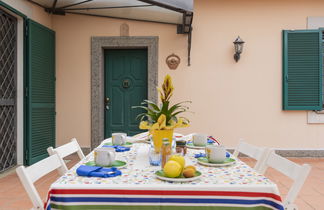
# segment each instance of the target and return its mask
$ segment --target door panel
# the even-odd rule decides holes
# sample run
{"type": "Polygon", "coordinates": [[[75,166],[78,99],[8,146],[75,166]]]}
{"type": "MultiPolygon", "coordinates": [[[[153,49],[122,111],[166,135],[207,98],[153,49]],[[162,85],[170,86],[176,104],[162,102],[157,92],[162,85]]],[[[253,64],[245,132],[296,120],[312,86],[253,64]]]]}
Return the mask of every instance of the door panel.
{"type": "Polygon", "coordinates": [[[110,97],[111,103],[110,108],[114,110],[115,111],[111,113],[112,115],[111,119],[110,119],[113,125],[118,126],[123,126],[124,122],[124,113],[122,107],[123,109],[124,105],[123,92],[118,88],[120,87],[113,87],[112,90],[112,96],[110,97]]]}
{"type": "MultiPolygon", "coordinates": [[[[146,88],[140,87],[134,87],[133,91],[131,91],[129,95],[130,95],[130,104],[132,104],[132,106],[136,106],[140,105],[143,100],[139,97],[137,96],[136,92],[143,92],[147,91],[146,88]]],[[[130,107],[129,109],[130,117],[129,126],[138,126],[138,120],[136,120],[136,116],[144,111],[140,110],[142,109],[135,109],[135,110],[130,107]]]]}
{"type": "Polygon", "coordinates": [[[17,154],[16,147],[17,149],[16,136],[16,68],[16,63],[17,41],[17,20],[13,17],[0,9],[0,78],[0,173],[16,165],[16,160],[17,154]]]}
{"type": "Polygon", "coordinates": [[[143,111],[142,110],[130,108],[133,106],[138,106],[145,99],[147,99],[147,50],[141,49],[134,49],[130,50],[105,50],[105,98],[109,98],[109,110],[105,109],[105,138],[110,137],[112,132],[125,132],[129,135],[134,135],[142,131],[138,128],[139,124],[139,120],[136,120],[136,116],[143,111]]]}

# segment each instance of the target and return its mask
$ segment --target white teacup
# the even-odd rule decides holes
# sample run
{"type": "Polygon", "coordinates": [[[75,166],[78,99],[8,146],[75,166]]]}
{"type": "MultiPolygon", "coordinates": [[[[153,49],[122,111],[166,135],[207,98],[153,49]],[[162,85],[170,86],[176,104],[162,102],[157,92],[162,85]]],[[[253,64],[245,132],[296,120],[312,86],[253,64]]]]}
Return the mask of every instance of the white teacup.
{"type": "Polygon", "coordinates": [[[206,134],[202,134],[196,133],[194,135],[193,133],[192,140],[194,145],[197,146],[205,146],[207,143],[207,139],[208,139],[206,134]]]}
{"type": "Polygon", "coordinates": [[[221,163],[225,161],[226,157],[226,148],[222,145],[209,145],[205,148],[206,156],[209,162],[214,163],[221,163]]]}
{"type": "Polygon", "coordinates": [[[125,133],[112,133],[112,144],[115,145],[124,145],[126,142],[127,134],[125,133]]]}
{"type": "Polygon", "coordinates": [[[103,148],[96,148],[94,151],[94,160],[96,164],[96,165],[103,166],[111,166],[112,164],[115,160],[115,149],[113,148],[101,147],[103,148]]]}

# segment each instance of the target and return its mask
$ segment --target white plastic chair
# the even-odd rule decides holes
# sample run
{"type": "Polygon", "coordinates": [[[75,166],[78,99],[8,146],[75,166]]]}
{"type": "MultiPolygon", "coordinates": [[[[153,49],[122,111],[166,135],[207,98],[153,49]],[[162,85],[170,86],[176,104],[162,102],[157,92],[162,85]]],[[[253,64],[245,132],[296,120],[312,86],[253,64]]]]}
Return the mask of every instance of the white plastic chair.
{"type": "MultiPolygon", "coordinates": [[[[63,160],[63,158],[76,152],[81,160],[82,159],[85,157],[76,139],[77,138],[72,138],[70,142],[54,149],[55,148],[51,147],[47,148],[48,154],[51,155],[58,154],[60,158],[61,158],[64,164],[65,169],[68,170],[68,169],[64,161],[63,160]]],[[[63,175],[62,173],[61,175],[63,175]]]]}
{"type": "Polygon", "coordinates": [[[283,202],[285,210],[297,210],[298,208],[296,204],[294,204],[294,202],[306,179],[311,169],[311,166],[307,164],[300,165],[293,162],[281,156],[276,154],[274,150],[272,150],[266,158],[263,165],[260,169],[260,171],[264,173],[268,167],[271,167],[290,178],[294,181],[288,193],[283,202]]]}
{"type": "Polygon", "coordinates": [[[61,158],[56,154],[54,155],[46,158],[28,167],[22,166],[18,167],[16,170],[17,174],[27,193],[33,204],[33,208],[31,209],[44,209],[44,203],[40,197],[35,187],[34,183],[39,179],[49,173],[57,169],[61,172],[61,173],[66,172],[64,167],[63,166],[63,162],[61,158]]]}
{"type": "Polygon", "coordinates": [[[260,173],[261,172],[260,169],[266,157],[270,150],[268,148],[260,147],[255,146],[247,143],[242,140],[244,139],[240,139],[239,143],[236,148],[233,154],[233,156],[237,158],[240,152],[241,153],[242,153],[256,160],[258,160],[257,161],[254,167],[255,170],[260,173]]]}

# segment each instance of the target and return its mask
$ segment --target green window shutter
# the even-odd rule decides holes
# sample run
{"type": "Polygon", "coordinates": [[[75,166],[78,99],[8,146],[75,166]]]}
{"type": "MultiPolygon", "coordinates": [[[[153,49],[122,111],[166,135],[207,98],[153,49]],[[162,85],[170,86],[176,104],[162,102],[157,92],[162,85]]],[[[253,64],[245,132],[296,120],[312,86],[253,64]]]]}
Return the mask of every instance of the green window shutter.
{"type": "Polygon", "coordinates": [[[27,101],[26,118],[27,122],[26,129],[26,156],[27,158],[26,163],[29,165],[34,163],[46,157],[47,157],[47,148],[50,146],[55,146],[55,32],[38,23],[31,20],[27,20],[27,75],[27,101]]]}
{"type": "Polygon", "coordinates": [[[283,31],[283,110],[322,110],[322,34],[320,30],[306,30],[286,31],[283,31]]]}

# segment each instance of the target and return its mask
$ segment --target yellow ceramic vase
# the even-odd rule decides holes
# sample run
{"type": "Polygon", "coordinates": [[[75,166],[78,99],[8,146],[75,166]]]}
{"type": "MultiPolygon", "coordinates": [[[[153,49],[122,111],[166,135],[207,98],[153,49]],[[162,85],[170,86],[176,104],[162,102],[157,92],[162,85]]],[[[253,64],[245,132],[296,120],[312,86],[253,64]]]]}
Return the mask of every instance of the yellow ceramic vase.
{"type": "Polygon", "coordinates": [[[160,152],[161,150],[162,144],[162,140],[165,138],[169,139],[170,144],[172,144],[173,130],[174,129],[168,129],[164,130],[153,130],[152,135],[153,142],[154,146],[156,152],[160,152]]]}

